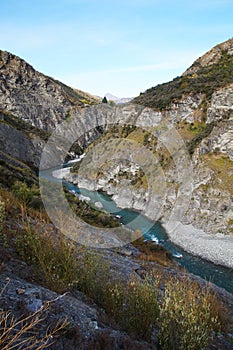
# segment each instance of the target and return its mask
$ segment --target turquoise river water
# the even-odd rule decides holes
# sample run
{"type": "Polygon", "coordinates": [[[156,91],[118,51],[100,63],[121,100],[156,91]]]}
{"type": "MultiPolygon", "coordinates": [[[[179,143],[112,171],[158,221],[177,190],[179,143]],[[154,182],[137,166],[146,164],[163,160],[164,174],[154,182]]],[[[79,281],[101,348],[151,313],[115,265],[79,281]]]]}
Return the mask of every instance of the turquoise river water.
{"type": "MultiPolygon", "coordinates": [[[[132,230],[140,230],[146,239],[151,240],[156,240],[175,256],[183,256],[180,258],[174,258],[191,273],[212,282],[220,287],[221,287],[232,293],[233,293],[233,269],[220,266],[195,256],[186,252],[182,249],[169,241],[168,236],[165,230],[159,222],[154,223],[147,218],[132,210],[118,208],[113,200],[108,196],[102,193],[79,188],[76,186],[64,180],[63,183],[68,189],[74,193],[81,194],[90,198],[92,203],[101,202],[104,210],[114,216],[119,215],[119,220],[123,225],[132,230]]],[[[59,168],[53,168],[40,173],[40,176],[52,181],[59,181],[52,176],[52,171],[59,168]]]]}

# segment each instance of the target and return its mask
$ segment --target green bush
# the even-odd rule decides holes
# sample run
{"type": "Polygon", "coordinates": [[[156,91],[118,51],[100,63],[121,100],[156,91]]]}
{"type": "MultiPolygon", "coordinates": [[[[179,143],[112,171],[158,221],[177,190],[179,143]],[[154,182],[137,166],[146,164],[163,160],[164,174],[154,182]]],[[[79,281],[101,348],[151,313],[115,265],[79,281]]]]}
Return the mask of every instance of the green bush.
{"type": "Polygon", "coordinates": [[[157,109],[164,109],[171,103],[180,100],[184,94],[185,95],[195,93],[200,93],[205,94],[207,101],[210,101],[213,92],[219,88],[225,86],[230,83],[232,83],[233,65],[233,56],[222,52],[222,57],[217,63],[204,67],[199,66],[199,68],[196,74],[191,74],[183,76],[177,77],[170,82],[158,85],[149,89],[144,93],[132,100],[136,103],[149,107],[157,109]]]}
{"type": "Polygon", "coordinates": [[[195,350],[204,348],[208,344],[212,331],[217,331],[221,329],[221,319],[219,311],[219,303],[216,297],[210,293],[210,290],[202,288],[196,283],[194,283],[187,279],[182,280],[172,278],[166,283],[164,296],[160,307],[159,328],[159,339],[160,349],[165,350],[195,350]]]}
{"type": "Polygon", "coordinates": [[[12,190],[15,195],[19,200],[25,207],[33,204],[35,200],[36,196],[40,195],[39,194],[39,189],[34,185],[31,186],[31,189],[25,182],[17,181],[16,181],[13,186],[12,190]]]}
{"type": "Polygon", "coordinates": [[[5,205],[3,201],[1,201],[1,196],[0,199],[0,233],[2,232],[3,226],[5,219],[5,205]]]}

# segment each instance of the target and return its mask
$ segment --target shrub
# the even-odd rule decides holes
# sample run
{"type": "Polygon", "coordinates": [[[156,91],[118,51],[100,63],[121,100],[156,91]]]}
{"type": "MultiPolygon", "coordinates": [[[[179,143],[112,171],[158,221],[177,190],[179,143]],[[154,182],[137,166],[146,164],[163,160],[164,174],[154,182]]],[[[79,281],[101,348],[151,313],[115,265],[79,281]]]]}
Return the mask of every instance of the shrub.
{"type": "Polygon", "coordinates": [[[34,230],[28,225],[24,225],[24,232],[19,232],[16,238],[16,248],[18,253],[24,261],[34,266],[35,269],[40,269],[42,273],[42,276],[47,287],[57,292],[62,292],[75,283],[77,279],[77,273],[78,267],[73,255],[73,248],[72,244],[66,242],[64,238],[61,238],[56,244],[48,234],[38,232],[35,228],[34,230]]]}
{"type": "Polygon", "coordinates": [[[16,181],[13,186],[13,192],[15,195],[19,200],[25,207],[31,205],[35,199],[34,197],[39,195],[39,191],[37,187],[34,184],[30,189],[25,182],[17,181],[16,181]]]}
{"type": "Polygon", "coordinates": [[[159,339],[160,349],[173,350],[194,350],[201,349],[207,345],[212,331],[217,331],[221,329],[220,309],[212,307],[215,303],[218,304],[217,298],[211,293],[209,288],[202,288],[196,283],[192,282],[187,278],[183,280],[171,278],[166,284],[164,296],[160,307],[159,328],[159,339]]]}
{"type": "Polygon", "coordinates": [[[133,243],[134,246],[137,247],[140,252],[141,253],[137,256],[140,260],[149,261],[153,261],[159,263],[160,265],[167,266],[174,266],[174,261],[171,253],[167,250],[161,245],[159,244],[155,244],[154,242],[150,241],[146,241],[145,242],[144,237],[141,237],[136,240],[133,243]]]}
{"type": "Polygon", "coordinates": [[[116,280],[109,282],[105,288],[104,297],[104,307],[107,312],[114,317],[117,322],[125,329],[144,339],[151,340],[151,336],[157,321],[159,310],[157,294],[158,294],[158,284],[156,278],[149,274],[144,280],[132,278],[131,276],[128,282],[118,281],[116,280]]]}
{"type": "Polygon", "coordinates": [[[144,338],[150,340],[152,333],[155,328],[156,323],[158,316],[159,311],[158,300],[158,287],[156,279],[152,276],[148,275],[145,279],[140,281],[132,279],[129,281],[126,289],[125,298],[124,318],[122,322],[126,329],[130,331],[135,332],[139,337],[144,338]]]}
{"type": "Polygon", "coordinates": [[[110,279],[110,263],[104,259],[101,255],[87,248],[83,248],[83,252],[78,258],[79,262],[78,275],[78,287],[85,293],[99,304],[102,305],[105,297],[105,289],[110,279]]]}
{"type": "Polygon", "coordinates": [[[56,291],[60,292],[75,284],[78,288],[102,307],[126,330],[135,334],[140,337],[152,342],[152,336],[157,328],[160,350],[194,350],[203,348],[208,342],[212,331],[220,331],[224,326],[225,320],[221,304],[208,288],[204,288],[186,278],[170,278],[161,290],[160,277],[150,273],[144,279],[131,277],[127,280],[117,278],[110,267],[110,263],[100,252],[82,247],[78,250],[64,240],[55,243],[46,235],[34,231],[29,226],[22,235],[18,235],[17,242],[18,251],[23,258],[34,266],[39,266],[47,286],[56,291]]]}
{"type": "Polygon", "coordinates": [[[80,259],[78,275],[78,287],[85,293],[101,306],[125,329],[134,333],[141,338],[150,339],[157,320],[159,311],[157,299],[158,285],[157,280],[152,275],[148,275],[145,280],[130,278],[128,282],[118,279],[110,269],[110,263],[100,255],[92,251],[87,250],[80,259]]]}
{"type": "Polygon", "coordinates": [[[223,87],[232,82],[233,63],[233,59],[232,55],[226,54],[222,54],[222,56],[218,62],[211,65],[199,68],[196,74],[191,74],[178,77],[167,83],[160,84],[147,90],[147,91],[134,99],[134,102],[145,106],[157,109],[165,109],[170,103],[179,101],[184,95],[195,93],[203,93],[206,97],[206,101],[209,101],[214,91],[221,87],[223,87]]]}

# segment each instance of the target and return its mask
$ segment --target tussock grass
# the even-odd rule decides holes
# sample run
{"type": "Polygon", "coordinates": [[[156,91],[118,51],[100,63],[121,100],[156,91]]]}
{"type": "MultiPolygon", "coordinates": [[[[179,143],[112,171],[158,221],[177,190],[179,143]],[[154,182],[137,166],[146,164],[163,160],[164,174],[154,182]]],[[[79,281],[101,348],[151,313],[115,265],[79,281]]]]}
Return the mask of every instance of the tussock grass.
{"type": "Polygon", "coordinates": [[[33,265],[38,274],[38,267],[41,272],[44,282],[47,287],[57,292],[62,292],[64,291],[76,282],[77,276],[77,269],[78,267],[73,255],[73,244],[66,242],[65,238],[63,237],[56,242],[53,241],[52,237],[45,232],[43,233],[39,232],[37,228],[33,228],[28,224],[24,224],[24,232],[18,232],[15,242],[16,249],[21,258],[29,264],[33,265]]]}

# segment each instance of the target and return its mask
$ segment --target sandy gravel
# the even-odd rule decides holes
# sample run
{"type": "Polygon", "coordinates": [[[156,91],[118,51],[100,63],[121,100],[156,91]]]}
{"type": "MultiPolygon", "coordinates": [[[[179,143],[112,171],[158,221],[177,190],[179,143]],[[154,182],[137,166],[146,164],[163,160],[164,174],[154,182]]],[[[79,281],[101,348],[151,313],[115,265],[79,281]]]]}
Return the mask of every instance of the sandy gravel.
{"type": "Polygon", "coordinates": [[[233,268],[233,237],[225,236],[223,234],[213,235],[208,235],[203,231],[195,228],[191,225],[184,225],[179,222],[171,222],[168,224],[163,224],[163,226],[166,230],[172,242],[178,245],[188,252],[201,257],[210,261],[216,264],[218,264],[233,268]]]}

